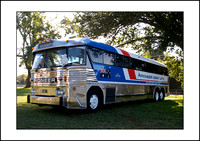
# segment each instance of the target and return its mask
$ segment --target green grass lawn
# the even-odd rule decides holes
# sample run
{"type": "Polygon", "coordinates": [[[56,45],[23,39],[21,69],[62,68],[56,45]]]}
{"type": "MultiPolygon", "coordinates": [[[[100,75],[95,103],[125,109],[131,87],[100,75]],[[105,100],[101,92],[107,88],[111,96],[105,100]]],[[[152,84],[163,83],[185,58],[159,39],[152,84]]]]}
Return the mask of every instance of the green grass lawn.
{"type": "Polygon", "coordinates": [[[26,103],[27,99],[26,95],[30,94],[31,88],[17,88],[17,129],[183,129],[183,96],[170,96],[166,97],[164,101],[160,102],[143,101],[129,102],[117,104],[112,104],[104,106],[104,108],[95,113],[89,113],[84,110],[71,110],[46,106],[39,106],[34,104],[26,103]]]}

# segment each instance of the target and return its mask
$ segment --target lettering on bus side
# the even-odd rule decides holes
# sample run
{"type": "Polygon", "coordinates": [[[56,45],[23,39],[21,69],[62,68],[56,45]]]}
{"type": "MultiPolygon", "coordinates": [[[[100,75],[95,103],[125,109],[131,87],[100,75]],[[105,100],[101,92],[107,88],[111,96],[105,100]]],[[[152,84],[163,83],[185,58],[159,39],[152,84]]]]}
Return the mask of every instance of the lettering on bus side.
{"type": "Polygon", "coordinates": [[[152,76],[151,75],[147,75],[139,73],[138,76],[142,78],[152,79],[152,76]]]}
{"type": "Polygon", "coordinates": [[[144,74],[139,72],[138,75],[137,79],[138,78],[143,79],[155,80],[166,81],[164,77],[165,76],[158,76],[152,75],[145,73],[144,74]]]}

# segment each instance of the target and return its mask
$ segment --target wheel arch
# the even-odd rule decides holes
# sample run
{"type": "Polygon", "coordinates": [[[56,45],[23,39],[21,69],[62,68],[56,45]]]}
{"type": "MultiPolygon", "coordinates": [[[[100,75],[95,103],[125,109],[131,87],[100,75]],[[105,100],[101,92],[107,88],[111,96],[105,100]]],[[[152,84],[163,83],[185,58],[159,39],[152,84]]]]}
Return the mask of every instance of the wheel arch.
{"type": "Polygon", "coordinates": [[[89,92],[93,90],[98,91],[100,95],[101,104],[104,104],[104,94],[102,88],[98,86],[91,86],[87,91],[87,96],[89,92]]]}

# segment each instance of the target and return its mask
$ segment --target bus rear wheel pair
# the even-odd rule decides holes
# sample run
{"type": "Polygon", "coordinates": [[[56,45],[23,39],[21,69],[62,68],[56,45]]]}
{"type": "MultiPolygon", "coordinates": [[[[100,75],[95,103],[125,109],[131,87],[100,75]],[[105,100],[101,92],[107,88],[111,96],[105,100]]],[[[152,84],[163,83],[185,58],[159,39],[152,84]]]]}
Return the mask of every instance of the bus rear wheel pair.
{"type": "Polygon", "coordinates": [[[157,89],[154,94],[153,99],[155,101],[160,101],[164,100],[165,94],[163,90],[159,90],[157,89]]]}

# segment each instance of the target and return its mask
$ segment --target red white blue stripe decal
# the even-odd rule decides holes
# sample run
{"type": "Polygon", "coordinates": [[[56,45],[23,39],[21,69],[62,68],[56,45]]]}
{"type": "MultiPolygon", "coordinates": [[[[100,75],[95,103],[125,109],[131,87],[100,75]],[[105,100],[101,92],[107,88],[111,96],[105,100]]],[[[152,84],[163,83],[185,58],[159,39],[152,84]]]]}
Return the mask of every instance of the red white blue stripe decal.
{"type": "MultiPolygon", "coordinates": [[[[123,68],[123,72],[126,80],[142,81],[153,82],[168,83],[168,76],[159,75],[159,74],[150,73],[142,71],[135,70],[131,69],[123,68]]],[[[129,53],[128,52],[121,49],[117,49],[116,47],[117,52],[122,55],[126,55],[125,56],[131,57],[129,53]]]]}

